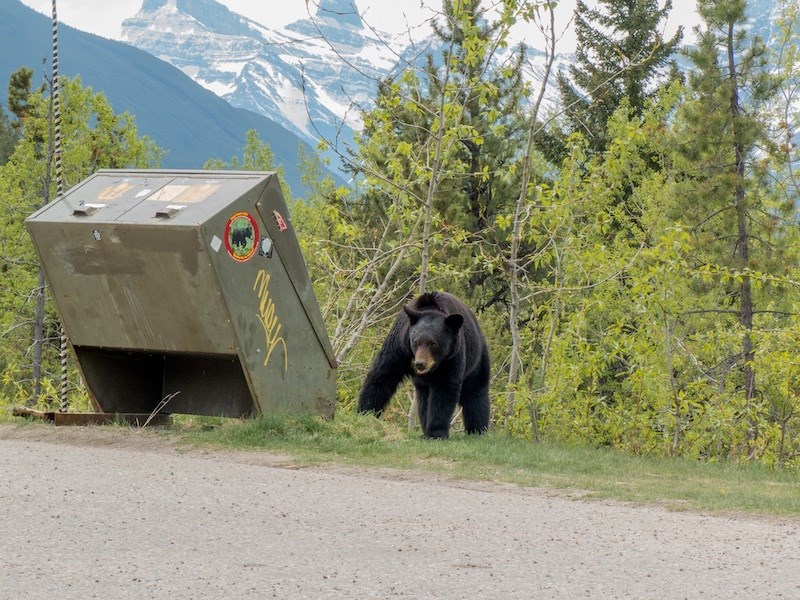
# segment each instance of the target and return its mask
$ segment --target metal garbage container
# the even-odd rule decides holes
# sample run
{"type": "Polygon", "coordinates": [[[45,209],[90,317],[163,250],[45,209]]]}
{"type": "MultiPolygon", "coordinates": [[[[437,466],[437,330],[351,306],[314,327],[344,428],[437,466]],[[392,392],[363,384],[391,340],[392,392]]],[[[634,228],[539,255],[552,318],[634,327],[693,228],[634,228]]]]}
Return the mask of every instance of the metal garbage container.
{"type": "Polygon", "coordinates": [[[96,410],[106,412],[149,413],[168,397],[163,412],[238,417],[264,413],[313,411],[330,417],[334,410],[336,362],[276,173],[256,172],[130,170],[102,170],[29,217],[25,221],[43,265],[56,304],[96,410]]]}

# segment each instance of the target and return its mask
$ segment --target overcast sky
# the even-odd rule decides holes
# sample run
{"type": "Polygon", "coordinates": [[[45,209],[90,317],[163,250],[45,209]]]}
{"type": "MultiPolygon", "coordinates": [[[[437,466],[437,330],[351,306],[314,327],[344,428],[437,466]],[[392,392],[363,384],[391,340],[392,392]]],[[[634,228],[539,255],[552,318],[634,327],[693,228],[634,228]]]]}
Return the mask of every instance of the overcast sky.
{"type": "MultiPolygon", "coordinates": [[[[112,39],[119,39],[123,20],[136,14],[141,7],[143,0],[58,0],[57,6],[59,21],[79,29],[112,39]]],[[[441,6],[441,0],[354,0],[367,23],[379,30],[391,33],[398,33],[427,21],[441,6]]],[[[305,0],[218,0],[232,10],[268,27],[278,27],[308,17],[305,0]]],[[[694,7],[696,0],[673,0],[673,8],[666,32],[670,36],[679,25],[684,25],[687,36],[698,20],[694,7]]],[[[574,0],[561,0],[557,10],[559,29],[564,30],[574,9],[574,0]]],[[[50,17],[52,8],[52,0],[22,0],[23,3],[50,17]]],[[[526,31],[518,32],[532,46],[542,49],[541,35],[530,25],[526,31]]],[[[567,52],[574,50],[574,37],[568,31],[559,42],[558,51],[567,52]]],[[[309,6],[314,14],[316,0],[309,0],[309,6]]]]}

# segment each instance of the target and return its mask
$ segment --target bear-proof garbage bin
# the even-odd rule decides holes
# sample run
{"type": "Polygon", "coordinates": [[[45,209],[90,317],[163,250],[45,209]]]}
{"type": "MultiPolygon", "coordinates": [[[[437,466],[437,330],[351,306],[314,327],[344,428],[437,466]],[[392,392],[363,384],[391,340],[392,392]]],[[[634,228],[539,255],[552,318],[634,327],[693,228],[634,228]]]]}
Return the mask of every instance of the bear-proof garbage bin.
{"type": "Polygon", "coordinates": [[[149,413],[167,398],[163,412],[237,417],[279,412],[314,412],[333,415],[336,362],[276,174],[259,172],[103,170],[96,173],[25,220],[52,290],[53,297],[96,410],[104,412],[149,413]]]}

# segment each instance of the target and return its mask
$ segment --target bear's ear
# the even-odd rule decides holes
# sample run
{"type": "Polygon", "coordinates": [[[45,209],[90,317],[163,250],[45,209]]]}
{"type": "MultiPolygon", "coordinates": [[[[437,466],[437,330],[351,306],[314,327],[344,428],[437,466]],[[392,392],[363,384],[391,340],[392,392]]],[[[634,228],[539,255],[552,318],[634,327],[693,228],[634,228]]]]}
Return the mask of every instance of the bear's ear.
{"type": "Polygon", "coordinates": [[[412,326],[420,319],[421,313],[413,309],[410,306],[406,305],[402,308],[409,318],[410,322],[412,326]]]}
{"type": "Polygon", "coordinates": [[[453,333],[457,333],[460,329],[464,323],[464,319],[462,315],[457,313],[449,315],[445,319],[445,324],[453,333]]]}

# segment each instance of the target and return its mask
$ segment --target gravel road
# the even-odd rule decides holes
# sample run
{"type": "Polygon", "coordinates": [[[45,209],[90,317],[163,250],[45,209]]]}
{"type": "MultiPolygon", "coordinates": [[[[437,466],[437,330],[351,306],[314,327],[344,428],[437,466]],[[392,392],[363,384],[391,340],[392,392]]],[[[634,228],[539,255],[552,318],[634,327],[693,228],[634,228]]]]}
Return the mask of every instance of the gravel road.
{"type": "Polygon", "coordinates": [[[301,599],[351,598],[624,599],[800,598],[800,522],[790,519],[703,515],[609,502],[575,500],[549,491],[441,480],[427,475],[335,468],[295,469],[279,457],[265,453],[211,452],[177,447],[170,435],[121,429],[0,425],[0,598],[101,598],[114,600],[152,598],[278,598],[301,599]]]}

